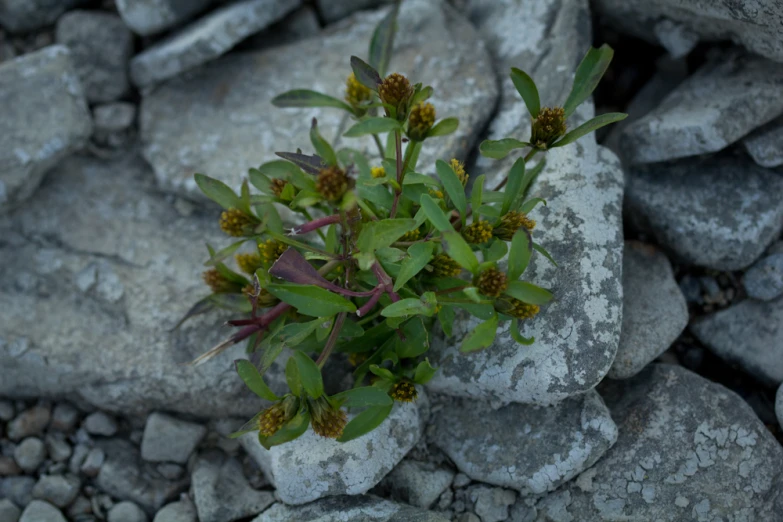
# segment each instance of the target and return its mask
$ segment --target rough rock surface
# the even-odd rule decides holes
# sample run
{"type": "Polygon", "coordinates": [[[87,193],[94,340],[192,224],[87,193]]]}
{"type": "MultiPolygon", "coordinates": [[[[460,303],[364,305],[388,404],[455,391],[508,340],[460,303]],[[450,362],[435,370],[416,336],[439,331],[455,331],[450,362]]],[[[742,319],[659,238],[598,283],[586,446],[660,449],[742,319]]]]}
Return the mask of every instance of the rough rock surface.
{"type": "Polygon", "coordinates": [[[183,500],[169,504],[163,507],[156,515],[153,522],[198,522],[196,510],[191,501],[184,499],[183,500]]]}
{"type": "Polygon", "coordinates": [[[144,511],[138,506],[132,502],[127,501],[123,501],[114,505],[108,513],[108,522],[148,522],[148,518],[144,511]]]}
{"type": "Polygon", "coordinates": [[[266,450],[259,444],[257,432],[248,433],[240,439],[244,448],[256,461],[275,487],[278,497],[287,504],[303,504],[327,496],[364,494],[380,482],[402,459],[420,438],[429,409],[426,397],[421,392],[417,403],[397,403],[389,416],[378,428],[363,436],[345,443],[318,436],[310,428],[300,437],[291,442],[266,450]]]}
{"type": "Polygon", "coordinates": [[[743,276],[742,281],[744,287],[749,297],[760,300],[769,301],[778,298],[783,292],[783,253],[775,253],[760,259],[749,268],[743,276]]]}
{"type": "Polygon", "coordinates": [[[626,242],[623,257],[623,311],[621,335],[617,355],[608,376],[615,379],[623,379],[635,375],[662,353],[667,350],[687,326],[689,317],[687,303],[675,280],[671,265],[666,257],[653,246],[635,242],[626,242]]]}
{"type": "MultiPolygon", "coordinates": [[[[593,388],[610,369],[619,341],[622,306],[621,268],[622,254],[621,205],[624,181],[616,156],[605,148],[597,146],[590,135],[576,143],[547,152],[547,165],[531,189],[531,196],[547,199],[548,207],[538,206],[531,216],[538,224],[532,236],[548,250],[560,266],[556,269],[542,256],[535,254],[525,275],[530,281],[551,289],[557,298],[522,328],[523,335],[536,337],[534,345],[522,349],[510,336],[506,322],[493,345],[484,351],[466,355],[457,351],[462,337],[481,321],[474,318],[455,322],[455,338],[433,342],[433,357],[440,368],[429,387],[449,394],[530,403],[550,404],[593,388]]],[[[591,42],[586,1],[564,3],[552,1],[520,4],[505,1],[492,3],[474,2],[467,15],[478,24],[480,33],[486,37],[502,72],[515,65],[531,73],[537,83],[545,104],[562,103],[570,88],[573,71],[591,42]],[[522,24],[529,28],[521,37],[518,29],[522,24]]],[[[490,127],[490,140],[510,136],[525,140],[529,132],[529,114],[510,80],[504,75],[501,107],[490,127]]],[[[486,174],[489,187],[506,174],[519,154],[513,154],[501,161],[480,161],[479,170],[486,174]]],[[[583,105],[568,124],[572,126],[593,114],[590,103],[583,105]]]]}
{"type": "Polygon", "coordinates": [[[633,163],[651,163],[719,151],[783,113],[783,98],[779,95],[783,86],[783,65],[761,58],[738,53],[732,53],[714,58],[671,92],[658,107],[626,128],[621,139],[623,158],[633,163]]]}
{"type": "Polygon", "coordinates": [[[778,389],[776,396],[775,406],[775,410],[779,425],[783,428],[783,384],[778,389]]]}
{"type": "Polygon", "coordinates": [[[422,462],[409,459],[405,459],[396,466],[381,482],[374,492],[383,493],[383,498],[390,498],[417,507],[426,509],[433,505],[443,492],[451,485],[455,474],[451,470],[436,466],[429,462],[422,462]]]}
{"type": "MultiPolygon", "coordinates": [[[[221,312],[195,318],[174,332],[169,331],[196,301],[208,293],[199,277],[206,254],[201,245],[225,241],[217,226],[218,209],[186,215],[193,207],[184,202],[178,203],[156,190],[152,174],[137,155],[109,161],[75,157],[61,163],[34,201],[0,219],[0,310],[0,395],[72,396],[106,410],[130,415],[160,408],[204,416],[251,415],[257,412],[261,401],[238,380],[231,361],[244,355],[245,346],[236,346],[207,364],[195,368],[185,365],[227,334],[219,326],[227,317],[221,312]]],[[[278,388],[285,382],[278,365],[269,374],[271,386],[278,388]]]]}
{"type": "Polygon", "coordinates": [[[207,15],[157,44],[145,50],[133,58],[130,65],[130,72],[133,83],[140,88],[144,88],[176,76],[181,73],[219,57],[245,38],[263,29],[300,5],[301,0],[245,0],[222,7],[207,15]]]}
{"type": "Polygon", "coordinates": [[[597,464],[582,474],[572,483],[538,503],[538,519],[559,522],[594,522],[610,520],[710,521],[775,521],[783,492],[783,449],[742,399],[722,386],[706,380],[681,367],[654,364],[632,379],[621,381],[608,381],[601,391],[618,425],[619,436],[617,442],[597,464]]]}
{"type": "Polygon", "coordinates": [[[783,381],[783,300],[764,302],[745,300],[726,309],[705,317],[691,324],[690,329],[702,343],[706,345],[710,350],[723,359],[740,365],[744,370],[770,385],[777,385],[783,381]]]}
{"type": "Polygon", "coordinates": [[[439,411],[434,418],[435,431],[434,441],[451,459],[462,472],[477,481],[515,489],[523,496],[539,496],[558,487],[594,464],[617,440],[617,429],[599,395],[592,390],[581,396],[569,399],[555,406],[540,406],[511,404],[494,411],[489,404],[466,399],[456,400],[439,411]]]}
{"type": "Polygon", "coordinates": [[[389,501],[370,496],[353,497],[342,496],[323,499],[303,506],[290,506],[280,503],[274,505],[251,522],[289,522],[294,520],[298,522],[322,522],[339,520],[341,522],[448,522],[448,518],[436,513],[389,501]]]}
{"type": "MultiPolygon", "coordinates": [[[[158,180],[163,187],[198,192],[192,173],[203,172],[238,188],[248,169],[276,158],[274,152],[301,149],[311,151],[309,136],[312,117],[318,118],[320,132],[337,148],[355,147],[364,142],[353,139],[333,139],[352,123],[340,109],[277,109],[269,101],[276,95],[294,88],[309,88],[340,98],[344,95],[345,80],[350,72],[349,55],[363,55],[376,25],[387,12],[383,11],[360,14],[327,34],[292,45],[261,52],[225,56],[193,73],[166,83],[144,98],[140,118],[145,157],[154,168],[158,180]]],[[[423,148],[419,165],[432,165],[435,158],[465,157],[493,109],[497,91],[489,57],[470,24],[441,0],[407,0],[402,5],[391,70],[407,74],[413,82],[422,81],[434,87],[437,96],[432,99],[440,117],[454,116],[460,118],[460,129],[450,136],[434,139],[423,148]]]]}
{"type": "Polygon", "coordinates": [[[173,462],[185,464],[193,451],[206,433],[206,428],[198,424],[181,420],[161,413],[156,412],[148,416],[141,445],[141,454],[144,461],[161,462],[173,462]]]}
{"type": "Polygon", "coordinates": [[[211,4],[213,0],[116,0],[116,6],[126,25],[139,35],[146,36],[157,33],[181,23],[211,4]]]}
{"type": "Polygon", "coordinates": [[[626,178],[625,209],[632,226],[654,237],[659,244],[686,263],[721,270],[739,270],[753,263],[779,234],[783,223],[783,208],[779,203],[783,197],[783,177],[772,171],[758,167],[746,157],[728,154],[668,163],[629,167],[626,178]]]}
{"type": "Polygon", "coordinates": [[[342,0],[338,1],[328,0],[316,0],[316,6],[321,16],[326,23],[331,23],[345,17],[358,10],[372,8],[384,3],[385,0],[342,0]]]}
{"type": "Polygon", "coordinates": [[[81,86],[74,70],[69,50],[63,46],[52,46],[0,64],[0,104],[3,108],[0,120],[0,210],[5,210],[18,204],[32,195],[46,172],[67,156],[85,145],[92,131],[92,124],[81,86]]]}
{"type": "Polygon", "coordinates": [[[81,4],[87,3],[87,0],[3,0],[0,4],[0,26],[12,33],[22,33],[34,30],[53,24],[62,13],[81,4]]]}
{"type": "Polygon", "coordinates": [[[779,118],[756,130],[743,141],[745,148],[756,163],[761,166],[769,168],[777,167],[783,165],[783,118],[779,118]]]}

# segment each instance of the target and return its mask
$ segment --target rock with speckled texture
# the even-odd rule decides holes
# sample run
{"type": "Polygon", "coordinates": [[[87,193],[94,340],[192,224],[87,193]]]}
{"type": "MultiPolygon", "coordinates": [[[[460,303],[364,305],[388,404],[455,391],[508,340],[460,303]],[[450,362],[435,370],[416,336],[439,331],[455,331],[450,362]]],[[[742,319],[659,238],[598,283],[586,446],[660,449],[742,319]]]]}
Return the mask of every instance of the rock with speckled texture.
{"type": "Polygon", "coordinates": [[[341,496],[323,499],[303,506],[294,507],[279,503],[274,505],[256,518],[252,522],[322,522],[334,521],[347,522],[448,522],[448,518],[440,514],[397,503],[371,496],[363,496],[357,497],[341,496]]]}
{"type": "Polygon", "coordinates": [[[783,175],[757,166],[745,156],[722,154],[703,158],[695,158],[669,163],[633,166],[627,169],[625,203],[626,214],[632,227],[653,237],[660,246],[684,263],[722,270],[739,270],[751,265],[778,236],[783,226],[783,175]]]}
{"type": "Polygon", "coordinates": [[[779,425],[783,428],[783,385],[781,385],[777,391],[775,405],[775,410],[779,425]]]}
{"type": "MultiPolygon", "coordinates": [[[[308,88],[339,98],[343,97],[346,78],[350,73],[349,55],[364,54],[375,26],[387,13],[387,9],[357,14],[324,34],[295,44],[266,51],[227,55],[187,76],[166,83],[144,98],[140,114],[141,135],[145,156],[153,167],[161,186],[201,195],[191,175],[195,172],[204,172],[238,189],[249,168],[277,158],[275,151],[293,151],[300,147],[309,154],[312,150],[309,137],[312,118],[317,118],[320,132],[338,149],[344,147],[365,148],[370,155],[377,154],[373,141],[342,138],[338,135],[351,123],[343,111],[334,108],[290,109],[275,108],[270,102],[274,96],[291,89],[308,88]]],[[[428,141],[420,154],[419,165],[433,165],[436,158],[466,157],[494,107],[497,89],[490,59],[471,25],[442,0],[406,0],[401,7],[398,32],[389,70],[407,74],[413,82],[423,82],[434,87],[436,95],[432,100],[440,118],[452,116],[460,118],[460,128],[453,134],[428,141]]]]}
{"type": "Polygon", "coordinates": [[[181,23],[209,5],[214,0],[116,0],[116,7],[125,24],[136,33],[143,36],[147,36],[157,33],[181,23]]]}
{"type": "Polygon", "coordinates": [[[390,498],[417,507],[427,509],[435,503],[443,492],[451,486],[455,473],[449,469],[437,466],[430,462],[422,462],[410,459],[404,459],[387,475],[374,491],[385,498],[390,498]]]}
{"type": "Polygon", "coordinates": [[[278,497],[285,503],[294,505],[303,504],[323,497],[343,495],[357,495],[365,493],[381,481],[402,459],[420,438],[429,413],[429,405],[425,394],[421,391],[416,403],[396,403],[391,413],[380,426],[366,435],[345,443],[318,436],[310,428],[301,436],[293,441],[266,450],[259,444],[257,432],[248,433],[239,439],[243,446],[258,463],[275,487],[278,497]]]}
{"type": "Polygon", "coordinates": [[[674,277],[671,265],[666,256],[653,246],[628,240],[625,244],[623,259],[623,308],[622,327],[618,352],[608,376],[614,379],[624,379],[635,375],[662,353],[667,350],[687,326],[689,317],[687,303],[674,277]]]}
{"type": "Polygon", "coordinates": [[[632,163],[651,163],[719,151],[783,113],[783,96],[779,95],[783,87],[783,65],[761,58],[738,53],[734,53],[714,58],[671,92],[656,109],[626,127],[620,140],[623,158],[632,163]]]}
{"type": "Polygon", "coordinates": [[[748,153],[758,165],[769,168],[773,168],[783,165],[783,116],[754,131],[751,135],[744,139],[743,143],[748,153]]]}
{"type": "Polygon", "coordinates": [[[92,122],[81,85],[74,69],[70,52],[65,46],[54,45],[0,64],[0,105],[2,109],[0,120],[0,211],[6,211],[27,199],[35,192],[46,172],[66,157],[84,146],[92,132],[92,122]]]}
{"type": "Polygon", "coordinates": [[[557,522],[596,522],[608,520],[640,520],[709,522],[718,520],[775,522],[783,498],[783,449],[756,416],[752,409],[736,394],[681,367],[655,364],[633,378],[622,381],[607,381],[600,390],[618,426],[618,441],[601,460],[571,483],[538,502],[538,519],[557,522]]]}
{"type": "Polygon", "coordinates": [[[513,404],[494,410],[487,403],[459,398],[451,404],[446,404],[434,417],[435,432],[434,441],[451,459],[461,471],[477,481],[515,489],[523,496],[539,496],[557,488],[594,464],[617,440],[617,429],[599,395],[593,389],[582,396],[568,399],[555,406],[541,406],[513,404]]]}

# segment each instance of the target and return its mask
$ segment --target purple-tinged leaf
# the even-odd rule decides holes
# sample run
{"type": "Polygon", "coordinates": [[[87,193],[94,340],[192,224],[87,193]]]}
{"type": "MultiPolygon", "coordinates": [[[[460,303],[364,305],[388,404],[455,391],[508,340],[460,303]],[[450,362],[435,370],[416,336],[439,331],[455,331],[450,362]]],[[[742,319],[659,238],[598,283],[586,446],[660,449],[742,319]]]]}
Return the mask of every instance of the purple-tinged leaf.
{"type": "Polygon", "coordinates": [[[291,283],[303,285],[312,285],[345,295],[356,296],[367,296],[373,292],[354,292],[343,288],[327,280],[294,248],[289,248],[283,253],[269,270],[269,274],[291,283]]]}

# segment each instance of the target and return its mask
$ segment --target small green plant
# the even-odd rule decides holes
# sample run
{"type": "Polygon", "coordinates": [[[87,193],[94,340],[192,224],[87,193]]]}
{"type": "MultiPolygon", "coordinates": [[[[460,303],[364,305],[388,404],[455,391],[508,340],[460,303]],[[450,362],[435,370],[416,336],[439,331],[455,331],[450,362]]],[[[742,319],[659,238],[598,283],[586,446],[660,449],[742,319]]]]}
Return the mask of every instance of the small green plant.
{"type": "Polygon", "coordinates": [[[610,48],[591,49],[578,68],[573,88],[563,107],[541,108],[535,83],[526,73],[512,68],[511,77],[531,113],[531,138],[527,143],[513,138],[481,143],[481,154],[500,159],[516,149],[529,149],[527,155],[516,160],[505,179],[492,190],[486,190],[484,175],[475,178],[470,195],[466,194],[468,175],[460,160],[437,161],[432,172],[418,166],[419,153],[425,144],[458,129],[456,118],[437,119],[435,107],[427,101],[434,90],[397,73],[385,75],[395,36],[396,8],[376,27],[370,46],[368,63],[353,55],[343,100],[309,90],[292,90],[273,99],[278,107],[331,107],[346,111],[356,121],[343,136],[373,138],[379,155],[371,160],[355,149],[334,150],[312,120],[310,138],[315,155],[280,151],[279,159],[251,169],[238,194],[220,181],[198,174],[195,181],[204,193],[225,209],[220,218],[220,229],[239,240],[218,251],[210,247],[204,280],[213,293],[193,307],[188,316],[219,306],[246,315],[228,322],[239,330],[195,361],[199,363],[244,340],[256,364],[244,359],[236,362],[237,373],[254,393],[274,404],[256,415],[235,436],[257,429],[261,444],[268,448],[297,438],[311,425],[316,433],[345,442],[373,430],[389,415],[395,401],[411,402],[417,398],[417,387],[431,379],[436,370],[426,357],[432,333],[439,329],[449,337],[459,308],[484,321],[462,339],[461,352],[471,352],[491,347],[500,323],[509,320],[511,336],[524,346],[535,341],[520,334],[520,323],[534,318],[554,295],[522,278],[535,251],[555,263],[531,233],[537,223],[529,216],[543,199],[526,197],[530,186],[543,167],[543,161],[529,170],[526,165],[536,153],[568,144],[599,127],[624,118],[622,114],[603,115],[567,133],[566,118],[589,97],[611,60],[610,48]],[[354,366],[355,388],[327,396],[321,373],[327,360],[339,353],[354,366]],[[262,377],[285,348],[294,351],[284,367],[289,390],[282,398],[270,390],[262,377]],[[299,216],[300,223],[287,230],[275,206],[285,207],[299,216]],[[224,261],[234,256],[238,270],[232,270],[224,261]],[[358,413],[349,422],[344,407],[358,413]],[[251,247],[249,252],[237,253],[244,244],[251,247]],[[251,185],[261,193],[251,195],[251,185]]]}

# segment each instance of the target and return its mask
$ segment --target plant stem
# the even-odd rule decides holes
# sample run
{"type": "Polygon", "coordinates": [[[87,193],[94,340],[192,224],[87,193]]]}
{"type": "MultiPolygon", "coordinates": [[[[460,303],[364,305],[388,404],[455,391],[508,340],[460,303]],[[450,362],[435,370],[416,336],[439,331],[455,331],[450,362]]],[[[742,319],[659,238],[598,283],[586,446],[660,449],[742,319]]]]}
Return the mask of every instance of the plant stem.
{"type": "Polygon", "coordinates": [[[340,222],[340,214],[333,214],[335,215],[325,216],[317,219],[313,219],[308,215],[306,215],[310,221],[298,227],[294,227],[290,232],[294,235],[300,235],[308,233],[315,230],[318,231],[325,242],[325,238],[320,230],[321,227],[323,227],[340,222]]]}
{"type": "Polygon", "coordinates": [[[336,345],[339,335],[347,315],[347,312],[342,312],[337,315],[330,335],[324,348],[316,361],[317,367],[322,368],[336,345]]]}
{"type": "MultiPolygon", "coordinates": [[[[305,217],[307,219],[312,222],[313,220],[312,216],[311,215],[306,209],[302,209],[302,213],[305,217]]],[[[323,241],[326,242],[326,237],[324,233],[319,229],[318,228],[317,232],[323,241]]]]}
{"type": "Polygon", "coordinates": [[[395,131],[396,168],[396,180],[400,188],[395,189],[395,193],[392,207],[390,213],[390,218],[394,218],[396,214],[402,190],[403,167],[402,146],[402,140],[401,131],[395,131]]]}
{"type": "Polygon", "coordinates": [[[381,160],[385,159],[385,149],[382,144],[378,135],[376,134],[372,134],[374,140],[378,148],[381,160]]]}
{"type": "MultiPolygon", "coordinates": [[[[524,159],[526,165],[535,155],[539,149],[533,148],[527,154],[524,159]]],[[[492,190],[497,191],[504,187],[508,180],[508,175],[492,190]]]]}

